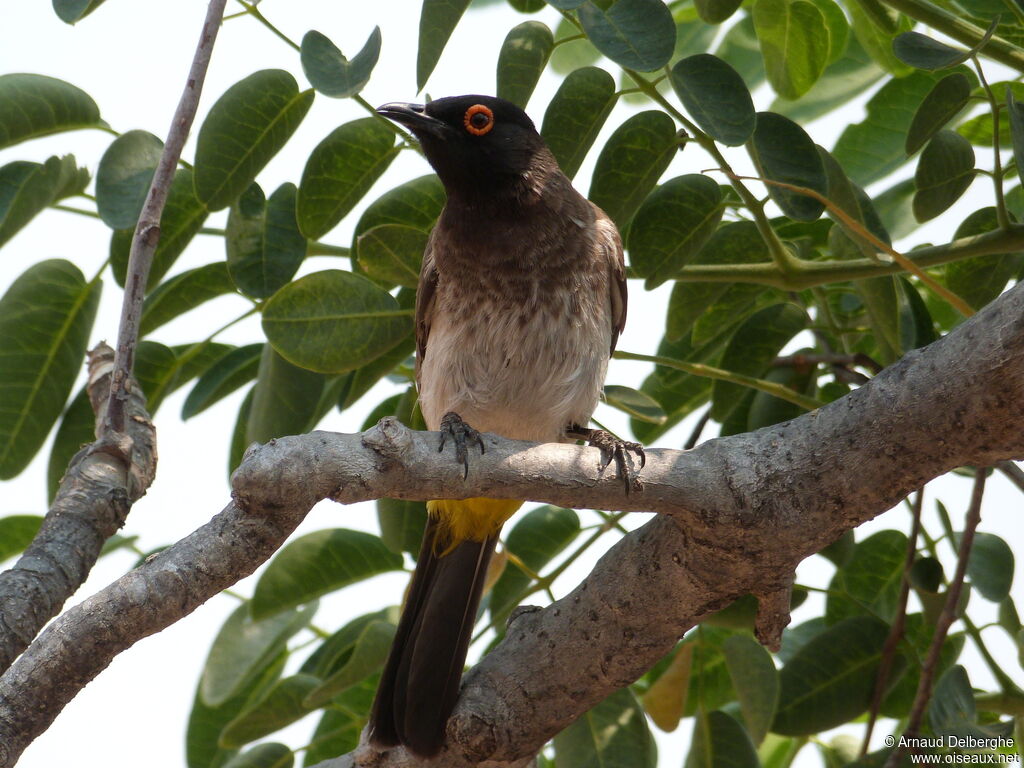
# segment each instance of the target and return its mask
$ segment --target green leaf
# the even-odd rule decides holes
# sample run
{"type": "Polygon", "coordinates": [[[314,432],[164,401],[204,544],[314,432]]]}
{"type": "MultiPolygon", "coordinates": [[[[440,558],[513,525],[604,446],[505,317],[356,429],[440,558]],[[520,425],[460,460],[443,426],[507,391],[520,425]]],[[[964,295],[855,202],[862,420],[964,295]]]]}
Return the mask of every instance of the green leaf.
{"type": "Polygon", "coordinates": [[[728,29],[722,38],[715,53],[717,57],[730,64],[741,76],[750,89],[755,88],[765,81],[766,75],[763,60],[752,17],[745,13],[742,18],[728,29]]]}
{"type": "Polygon", "coordinates": [[[21,553],[29,546],[41,527],[44,517],[37,515],[10,515],[0,518],[0,562],[21,553]]]}
{"type": "MultiPolygon", "coordinates": [[[[801,647],[781,670],[779,706],[772,727],[773,732],[784,735],[799,736],[817,733],[848,722],[866,710],[870,704],[883,647],[889,630],[888,625],[873,616],[859,616],[844,620],[815,635],[801,647]]],[[[895,681],[903,670],[900,656],[890,674],[890,680],[895,681]]]]}
{"type": "Polygon", "coordinates": [[[52,156],[42,164],[25,161],[16,161],[0,167],[0,245],[8,241],[38,214],[58,200],[82,192],[88,180],[87,171],[77,169],[74,156],[68,155],[63,157],[52,156]]]}
{"type": "Polygon", "coordinates": [[[315,603],[297,610],[284,610],[298,604],[294,602],[271,615],[251,618],[248,604],[239,605],[223,624],[210,649],[203,672],[199,692],[202,700],[208,707],[217,707],[230,700],[263,674],[285,648],[288,639],[305,627],[312,619],[317,607],[315,603]]]}
{"type": "MultiPolygon", "coordinates": [[[[790,339],[807,326],[809,320],[804,310],[792,303],[773,304],[757,312],[744,322],[729,341],[719,365],[726,370],[750,376],[760,376],[767,370],[771,362],[790,339]]],[[[725,381],[715,380],[712,386],[712,402],[711,417],[717,421],[723,421],[739,403],[748,390],[742,385],[725,381]]]]}
{"type": "Polygon", "coordinates": [[[851,615],[867,613],[891,622],[895,617],[906,555],[907,538],[902,532],[895,530],[882,530],[858,543],[846,565],[838,571],[833,582],[837,594],[830,594],[826,608],[826,619],[831,625],[851,615]]]}
{"type": "Polygon", "coordinates": [[[419,549],[423,537],[427,516],[425,502],[410,501],[385,498],[376,501],[377,516],[382,540],[390,550],[397,553],[408,552],[415,554],[419,549]]]}
{"type": "Polygon", "coordinates": [[[52,445],[47,470],[48,500],[51,504],[55,497],[60,483],[73,457],[83,446],[94,441],[96,437],[95,433],[96,419],[87,392],[83,386],[71,400],[65,410],[52,445]]]}
{"type": "Polygon", "coordinates": [[[951,73],[936,83],[917,109],[907,134],[906,153],[912,155],[925,144],[969,103],[971,92],[971,83],[963,73],[951,73]]]}
{"type": "Polygon", "coordinates": [[[887,72],[896,78],[902,78],[913,72],[913,68],[903,63],[892,51],[893,34],[910,30],[915,22],[907,16],[883,11],[889,23],[881,26],[874,17],[865,12],[860,3],[853,3],[845,6],[851,17],[854,36],[872,59],[887,72]]]}
{"type": "Polygon", "coordinates": [[[357,95],[367,83],[378,60],[382,41],[379,25],[375,27],[363,47],[356,56],[349,61],[328,37],[315,30],[308,31],[302,39],[300,56],[302,68],[307,78],[316,91],[333,98],[347,98],[357,95]]]}
{"type": "Polygon", "coordinates": [[[893,362],[902,355],[899,304],[895,278],[890,276],[855,281],[854,286],[868,314],[878,353],[886,364],[893,362]]]}
{"type": "Polygon", "coordinates": [[[866,102],[867,116],[862,122],[848,126],[841,135],[833,150],[835,158],[854,182],[863,187],[888,175],[906,162],[905,146],[907,134],[917,107],[941,76],[923,72],[915,72],[905,77],[890,79],[866,102]]]}
{"type": "Polygon", "coordinates": [[[401,308],[393,297],[362,276],[341,270],[328,270],[308,275],[285,286],[264,304],[262,324],[268,340],[281,355],[294,364],[311,370],[329,373],[340,373],[360,367],[387,351],[407,335],[411,324],[410,311],[401,308]]]}
{"type": "Polygon", "coordinates": [[[690,751],[684,764],[684,768],[710,768],[714,766],[727,766],[731,768],[761,768],[755,747],[750,736],[735,718],[722,711],[713,711],[706,713],[700,712],[695,719],[694,728],[690,751]]]}
{"type": "Polygon", "coordinates": [[[347,657],[323,682],[307,692],[304,704],[308,707],[317,707],[325,705],[336,696],[382,668],[387,658],[395,635],[396,625],[388,621],[371,621],[364,627],[355,640],[347,657]]]}
{"type": "Polygon", "coordinates": [[[349,689],[338,697],[334,703],[340,709],[327,709],[314,731],[310,747],[306,752],[304,767],[310,768],[321,762],[355,750],[359,743],[360,735],[365,725],[378,685],[378,676],[373,676],[349,689]]]}
{"type": "Polygon", "coordinates": [[[313,428],[321,416],[319,405],[324,396],[326,379],[323,375],[294,365],[279,355],[269,343],[263,346],[257,376],[257,381],[248,415],[243,447],[253,442],[263,443],[273,438],[291,434],[301,434],[313,428]]]}
{"type": "MultiPolygon", "coordinates": [[[[738,264],[770,261],[770,257],[763,239],[754,222],[735,222],[724,225],[716,231],[694,259],[695,264],[738,264]]],[[[735,286],[724,283],[677,282],[671,294],[666,322],[666,335],[669,340],[676,341],[690,332],[698,318],[735,286]]]]}
{"type": "Polygon", "coordinates": [[[995,32],[998,22],[998,18],[992,21],[982,38],[970,49],[966,51],[954,48],[917,32],[909,31],[896,36],[892,44],[893,51],[900,60],[915,68],[931,71],[951,68],[965,62],[984,47],[995,32]]]}
{"type": "Polygon", "coordinates": [[[469,4],[471,0],[423,0],[419,26],[419,39],[416,70],[417,93],[422,90],[435,67],[451,35],[469,4]]]}
{"type": "Polygon", "coordinates": [[[729,19],[742,4],[742,0],[695,0],[694,5],[700,19],[708,24],[718,25],[729,19]]]}
{"type": "MultiPolygon", "coordinates": [[[[828,194],[827,179],[822,161],[812,140],[800,126],[788,118],[769,112],[762,112],[757,114],[757,124],[751,145],[752,155],[763,176],[770,180],[808,188],[816,191],[823,195],[828,194]]],[[[786,216],[801,221],[812,221],[818,218],[824,210],[824,205],[815,199],[769,184],[768,193],[786,216]]]]}
{"type": "Polygon", "coordinates": [[[801,124],[805,124],[831,112],[863,93],[882,77],[885,72],[869,57],[855,37],[850,39],[842,56],[828,65],[819,79],[800,99],[793,101],[778,97],[770,104],[770,111],[779,113],[801,124]]]}
{"type": "Polygon", "coordinates": [[[617,100],[614,79],[603,69],[588,66],[572,71],[562,82],[545,112],[540,133],[557,160],[561,169],[569,178],[573,178],[578,171],[617,100]]]}
{"type": "Polygon", "coordinates": [[[987,599],[994,602],[1000,602],[1009,596],[1014,574],[1014,555],[1007,543],[1001,538],[993,534],[979,532],[975,535],[967,567],[967,574],[973,587],[987,599]]]}
{"type": "Polygon", "coordinates": [[[262,698],[246,708],[225,726],[219,741],[221,746],[229,749],[241,747],[250,742],[268,735],[300,719],[313,708],[303,705],[304,698],[320,684],[320,680],[310,675],[298,674],[279,680],[262,698]]]}
{"type": "Polygon", "coordinates": [[[699,54],[681,60],[672,68],[670,77],[673,87],[686,109],[701,128],[718,142],[731,146],[741,146],[754,132],[756,117],[750,93],[738,72],[724,61],[710,54],[699,54]]]}
{"type": "Polygon", "coordinates": [[[208,369],[202,374],[185,400],[182,411],[182,419],[186,420],[200,413],[256,377],[264,347],[264,343],[255,343],[232,349],[222,356],[208,369]]]}
{"type": "Polygon", "coordinates": [[[564,16],[556,26],[554,34],[557,43],[550,60],[552,69],[557,75],[567,75],[579,68],[588,67],[598,62],[601,57],[600,53],[589,40],[584,37],[571,40],[567,42],[558,42],[579,34],[578,28],[564,16]]]}
{"type": "Polygon", "coordinates": [[[253,183],[231,207],[228,217],[226,232],[227,269],[234,284],[241,291],[252,298],[267,298],[290,281],[306,255],[307,242],[297,226],[296,213],[297,188],[291,183],[282,184],[267,201],[260,186],[253,183]]]}
{"type": "MultiPolygon", "coordinates": [[[[538,573],[576,538],[580,531],[579,517],[574,510],[548,505],[531,510],[514,525],[505,538],[506,550],[515,555],[534,573],[538,573]]],[[[520,569],[510,562],[491,590],[489,610],[496,625],[501,626],[510,611],[516,607],[515,601],[532,580],[520,569]]]]}
{"type": "Polygon", "coordinates": [[[313,102],[314,94],[312,90],[300,92],[292,75],[286,71],[270,69],[256,72],[230,87],[212,107],[199,131],[196,150],[194,183],[196,196],[212,211],[227,207],[246,190],[266,164],[284,145],[298,127],[313,102]]]}
{"type": "Polygon", "coordinates": [[[785,298],[780,292],[760,286],[741,283],[729,286],[725,292],[708,307],[693,325],[691,336],[693,343],[697,345],[709,344],[713,339],[727,340],[735,329],[756,312],[770,305],[781,303],[785,298]]]}
{"type": "Polygon", "coordinates": [[[810,0],[822,14],[828,32],[829,52],[826,66],[832,65],[843,57],[846,51],[850,35],[850,25],[842,8],[833,0],[810,0]]]}
{"type": "Polygon", "coordinates": [[[333,529],[314,532],[298,538],[279,551],[259,578],[250,606],[253,617],[259,619],[296,606],[383,572],[401,569],[403,562],[401,556],[390,551],[378,537],[363,532],[346,529],[333,529]]]}
{"type": "Polygon", "coordinates": [[[182,272],[156,287],[145,299],[140,322],[140,333],[145,336],[164,324],[214,298],[232,292],[234,287],[230,279],[224,262],[216,262],[182,272]]]}
{"type": "Polygon", "coordinates": [[[105,0],[52,0],[52,4],[55,12],[60,19],[68,24],[73,24],[88,15],[105,2],[105,0]]]}
{"type": "Polygon", "coordinates": [[[133,374],[137,380],[146,398],[148,410],[151,416],[155,414],[166,395],[173,391],[175,381],[179,372],[178,358],[174,351],[166,345],[150,340],[143,340],[137,347],[133,374]]]}
{"type": "Polygon", "coordinates": [[[767,733],[774,717],[779,695],[779,676],[771,656],[763,646],[748,635],[735,635],[727,638],[723,644],[723,651],[750,740],[759,745],[767,733]]]}
{"type": "MultiPolygon", "coordinates": [[[[156,287],[201,228],[209,212],[203,203],[195,196],[192,171],[180,168],[173,178],[160,223],[160,238],[153,259],[146,289],[151,290],[156,287]]],[[[110,248],[111,268],[117,284],[123,286],[127,270],[133,233],[132,228],[113,231],[110,248]]]]}
{"type": "MultiPolygon", "coordinates": [[[[1000,295],[1021,264],[1021,252],[981,256],[950,263],[944,267],[943,280],[948,288],[962,298],[973,308],[979,309],[1000,295]]],[[[986,207],[973,212],[957,228],[954,239],[970,237],[1000,229],[994,207],[986,207]]]]}
{"type": "Polygon", "coordinates": [[[937,681],[928,709],[928,719],[934,734],[941,736],[988,738],[993,735],[977,725],[977,713],[973,690],[966,670],[960,665],[955,665],[946,671],[937,681]]]}
{"type": "Polygon", "coordinates": [[[917,229],[918,225],[913,216],[912,205],[912,200],[914,189],[913,179],[904,179],[880,194],[874,196],[873,202],[885,228],[893,239],[901,239],[917,229]]]}
{"type": "Polygon", "coordinates": [[[136,225],[163,149],[163,142],[151,133],[141,130],[134,130],[125,133],[116,138],[104,153],[99,163],[96,176],[96,206],[101,219],[112,229],[132,229],[136,225]]]}
{"type": "Polygon", "coordinates": [[[671,12],[661,0],[616,0],[606,8],[593,0],[586,0],[577,10],[579,21],[588,38],[600,52],[622,67],[650,73],[668,64],[675,46],[675,27],[671,12]]]}
{"type": "Polygon", "coordinates": [[[950,131],[939,131],[929,142],[921,154],[914,177],[916,190],[913,201],[914,217],[920,222],[930,220],[949,208],[960,198],[970,185],[976,173],[974,168],[975,158],[973,148],[969,142],[957,133],[950,131]]]}
{"type": "Polygon", "coordinates": [[[298,193],[297,214],[299,228],[305,236],[311,239],[320,239],[349,213],[390,164],[399,151],[393,132],[376,118],[364,118],[341,125],[318,144],[311,154],[304,169],[298,193]]]}
{"type": "Polygon", "coordinates": [[[642,202],[653,189],[672,158],[678,145],[675,126],[671,118],[662,111],[650,110],[632,116],[619,126],[605,144],[597,160],[588,197],[608,214],[621,230],[625,229],[642,202]]]}
{"type": "Polygon", "coordinates": [[[671,179],[660,186],[647,197],[636,214],[627,234],[631,264],[638,276],[646,278],[645,287],[649,290],[672,278],[693,259],[716,230],[724,212],[721,189],[717,183],[708,177],[698,174],[689,174],[671,179]]]}
{"type": "Polygon", "coordinates": [[[657,750],[641,706],[627,687],[613,693],[554,737],[555,768],[614,768],[618,766],[637,768],[655,768],[657,761],[657,750]]]}
{"type": "Polygon", "coordinates": [[[661,424],[666,420],[667,416],[657,401],[648,394],[629,387],[617,385],[605,385],[604,390],[604,399],[607,404],[633,417],[634,419],[654,424],[661,424]]]}
{"type": "Polygon", "coordinates": [[[782,97],[793,100],[798,99],[811,88],[822,74],[829,60],[829,33],[824,16],[816,5],[806,0],[756,0],[753,7],[753,21],[761,47],[767,78],[773,89],[782,97]]]}
{"type": "MultiPolygon", "coordinates": [[[[782,400],[761,390],[753,394],[747,414],[747,420],[744,431],[753,431],[761,428],[793,419],[803,414],[805,409],[794,403],[782,400]]],[[[762,376],[766,381],[778,383],[796,392],[804,394],[813,394],[812,370],[804,371],[795,366],[771,368],[762,376]]]]}
{"type": "Polygon", "coordinates": [[[99,128],[106,125],[100,118],[99,108],[89,95],[74,85],[58,79],[36,74],[19,73],[0,75],[0,148],[11,146],[27,140],[62,132],[87,128],[99,128]]]}
{"type": "Polygon", "coordinates": [[[510,30],[503,43],[498,55],[496,95],[509,101],[525,109],[554,47],[554,38],[550,29],[544,24],[538,21],[526,21],[510,30]]]}
{"type": "Polygon", "coordinates": [[[396,224],[413,227],[424,232],[429,232],[444,206],[446,198],[443,186],[435,174],[422,176],[392,188],[368,205],[356,225],[353,236],[352,253],[358,260],[358,240],[361,235],[371,229],[383,224],[396,224]]]}
{"type": "Polygon", "coordinates": [[[264,743],[233,757],[224,764],[223,768],[291,768],[294,764],[294,754],[291,748],[283,744],[277,743],[264,743]]]}
{"type": "Polygon", "coordinates": [[[0,375],[0,479],[9,479],[22,471],[41,447],[55,421],[59,417],[81,367],[98,306],[102,285],[98,280],[88,284],[75,264],[62,260],[46,260],[33,265],[14,281],[0,300],[0,375]]]}
{"type": "Polygon", "coordinates": [[[225,750],[217,744],[224,726],[229,722],[250,702],[257,700],[279,677],[288,657],[287,651],[281,651],[265,668],[260,674],[249,681],[236,694],[219,706],[211,707],[204,703],[201,693],[202,680],[197,689],[187,726],[186,739],[186,759],[188,768],[220,768],[236,754],[236,750],[225,750]]]}
{"type": "Polygon", "coordinates": [[[384,283],[395,284],[415,289],[418,284],[421,261],[428,239],[427,233],[420,229],[404,225],[392,224],[383,224],[364,232],[358,239],[359,264],[369,276],[384,283]]]}

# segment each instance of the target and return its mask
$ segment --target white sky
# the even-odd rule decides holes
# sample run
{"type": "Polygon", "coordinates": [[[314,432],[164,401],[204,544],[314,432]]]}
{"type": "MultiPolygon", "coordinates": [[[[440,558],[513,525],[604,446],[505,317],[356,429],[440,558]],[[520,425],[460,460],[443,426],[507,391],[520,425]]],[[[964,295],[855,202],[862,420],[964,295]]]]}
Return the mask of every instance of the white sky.
{"type": "MultiPolygon", "coordinates": [[[[0,72],[36,72],[68,80],[92,95],[109,125],[121,132],[141,127],[163,138],[179,95],[206,8],[201,0],[109,2],[74,28],[59,22],[46,1],[8,4],[0,23],[0,72]]],[[[73,758],[84,765],[169,767],[184,765],[184,725],[210,641],[236,602],[217,596],[189,617],[121,655],[65,709],[48,732],[25,752],[20,767],[45,768],[73,758]]],[[[165,401],[156,417],[161,467],[150,493],[133,508],[125,533],[138,535],[143,550],[174,542],[204,523],[227,502],[226,447],[242,392],[184,425],[177,417],[190,384],[165,401]]],[[[375,4],[321,0],[266,1],[260,7],[272,21],[296,42],[312,27],[327,35],[349,56],[359,50],[375,24],[382,26],[383,44],[380,62],[363,95],[372,104],[415,99],[416,30],[420,4],[411,0],[376,0],[375,4]]],[[[7,243],[0,258],[0,291],[34,262],[48,258],[69,258],[90,278],[105,260],[110,232],[97,220],[49,211],[7,243]]],[[[493,91],[497,51],[508,29],[526,18],[501,3],[470,13],[456,31],[426,90],[434,96],[493,91]]],[[[291,71],[305,88],[298,55],[250,18],[230,22],[220,31],[196,126],[224,89],[257,69],[277,67],[291,71]]],[[[319,97],[296,135],[258,178],[268,193],[285,181],[297,182],[310,149],[339,123],[366,115],[355,103],[319,97]]],[[[323,601],[315,623],[333,630],[352,617],[398,599],[407,577],[390,573],[323,601]]],[[[71,152],[92,171],[112,137],[100,131],[84,131],[33,141],[0,151],[0,164],[71,152]]],[[[627,328],[618,348],[652,354],[661,335],[668,285],[648,295],[634,282],[627,328]]],[[[1024,547],[1020,498],[999,476],[990,483],[982,529],[1001,534],[1017,549],[1024,547]]],[[[162,328],[155,338],[169,345],[194,341],[208,334],[213,316],[217,324],[244,311],[247,303],[236,297],[224,297],[162,328]]],[[[44,512],[47,446],[27,471],[2,487],[0,515],[44,512]]],[[[404,152],[360,205],[325,241],[347,246],[361,209],[391,186],[428,170],[422,158],[404,152]]],[[[329,527],[349,527],[376,532],[376,515],[371,503],[346,508],[324,502],[314,509],[298,533],[329,527]]],[[[330,413],[320,428],[356,432],[369,409],[394,388],[384,383],[345,414],[330,413]]],[[[115,339],[121,295],[112,280],[106,279],[105,293],[91,341],[115,339]]],[[[133,565],[134,555],[123,552],[103,558],[74,602],[107,584],[133,565]]],[[[178,261],[175,272],[224,258],[221,239],[199,236],[178,261]]],[[[658,735],[662,767],[680,765],[689,739],[690,721],[671,736],[658,735]]],[[[957,520],[966,506],[969,483],[952,479],[933,484],[957,520]]],[[[980,180],[944,221],[959,222],[970,210],[990,203],[990,187],[980,180]]],[[[645,364],[613,361],[608,383],[635,384],[650,368],[645,364]]],[[[712,164],[691,143],[666,176],[700,171],[712,164]]],[[[548,72],[528,109],[538,123],[559,81],[548,72]]],[[[241,344],[263,339],[255,317],[231,329],[220,340],[241,344]]],[[[824,586],[831,570],[814,557],[801,566],[798,580],[824,586]]],[[[846,121],[830,120],[809,127],[817,142],[830,147],[846,121]]],[[[310,718],[273,737],[294,746],[305,743],[316,718],[310,718]]],[[[998,628],[984,633],[998,659],[1016,658],[1015,650],[998,628]]],[[[589,568],[580,562],[556,584],[556,594],[565,594],[589,568]]],[[[859,538],[880,527],[906,526],[901,512],[864,525],[859,538]]],[[[627,431],[622,415],[602,405],[597,416],[615,430],[627,431]]],[[[660,446],[679,447],[689,430],[688,422],[659,441],[660,446]]],[[[964,655],[976,686],[990,683],[974,656],[964,655]]],[[[319,257],[304,264],[303,273],[347,264],[319,257]]],[[[593,152],[576,180],[584,191],[597,152],[593,152]]],[[[621,104],[606,125],[615,127],[632,107],[621,104]]],[[[810,748],[797,761],[801,767],[821,764],[810,748]]],[[[766,110],[772,96],[763,90],[754,96],[757,108],[766,110]]],[[[795,622],[811,617],[816,602],[810,602],[795,622]]],[[[208,226],[223,226],[224,212],[209,218],[208,226]]],[[[236,589],[250,594],[253,581],[245,580],[236,589]]],[[[553,28],[557,18],[549,8],[544,17],[553,28]]],[[[945,226],[927,237],[948,237],[945,226]]],[[[634,515],[630,525],[641,524],[646,516],[634,515]]],[[[847,121],[861,119],[853,108],[847,121]]],[[[191,160],[194,140],[184,153],[191,160]]]]}

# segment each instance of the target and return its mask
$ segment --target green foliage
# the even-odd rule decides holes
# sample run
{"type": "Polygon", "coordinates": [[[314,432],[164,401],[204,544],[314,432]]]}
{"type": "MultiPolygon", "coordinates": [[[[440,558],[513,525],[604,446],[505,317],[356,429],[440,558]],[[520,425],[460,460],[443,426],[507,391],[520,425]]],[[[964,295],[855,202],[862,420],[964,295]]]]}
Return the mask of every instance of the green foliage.
{"type": "MultiPolygon", "coordinates": [[[[627,251],[632,311],[649,300],[643,291],[671,283],[665,320],[644,330],[666,362],[713,366],[723,378],[713,381],[660,363],[633,381],[608,381],[606,405],[629,416],[633,438],[681,447],[680,421],[705,408],[710,436],[756,429],[799,417],[805,408],[764,388],[832,402],[854,389],[867,373],[941,337],[964,318],[916,275],[896,272],[861,230],[908,253],[920,245],[944,246],[926,273],[978,311],[1024,275],[1023,192],[1003,189],[1024,161],[1024,90],[1018,78],[981,86],[972,59],[994,80],[987,57],[1024,56],[1017,18],[998,0],[922,1],[947,39],[942,14],[956,13],[978,29],[959,47],[924,36],[914,20],[874,0],[694,0],[510,0],[518,16],[495,51],[448,47],[456,26],[483,23],[469,0],[423,0],[412,89],[425,90],[441,57],[496,73],[496,94],[528,108],[560,166],[618,224],[627,251]],[[863,115],[841,110],[863,92],[870,92],[863,115]],[[824,120],[842,130],[826,152],[824,120]],[[779,184],[812,189],[832,207],[779,184]],[[978,203],[948,211],[967,193],[978,203]],[[927,239],[914,230],[932,220],[927,239]]],[[[386,415],[422,429],[413,383],[413,306],[423,252],[446,195],[403,130],[380,119],[364,98],[393,55],[376,26],[351,58],[319,31],[308,30],[281,69],[261,69],[257,55],[243,79],[217,94],[173,179],[147,289],[135,370],[153,413],[174,390],[191,385],[181,413],[199,429],[212,406],[238,408],[227,461],[234,468],[249,443],[312,430],[335,408],[343,413],[371,395],[369,424],[386,415]],[[307,144],[290,180],[271,180],[265,169],[282,147],[307,144]],[[321,139],[298,130],[313,109],[335,110],[338,127],[321,139]],[[195,309],[205,313],[203,338],[184,344],[171,335],[195,309]],[[223,258],[181,259],[200,234],[223,242],[223,258]],[[236,346],[217,341],[222,329],[256,313],[261,319],[236,346]],[[402,182],[396,169],[411,162],[425,175],[402,182]]],[[[714,612],[638,682],[614,693],[554,738],[541,765],[634,768],[658,761],[647,718],[666,731],[693,717],[687,766],[789,766],[808,739],[818,743],[826,766],[881,766],[883,752],[855,760],[819,733],[859,719],[871,708],[886,639],[902,613],[906,623],[877,709],[884,718],[907,719],[956,563],[932,545],[943,537],[927,521],[909,570],[902,522],[863,538],[848,534],[821,553],[835,569],[830,582],[805,585],[828,596],[806,607],[773,656],[751,637],[757,600],[749,594],[714,612]],[[904,577],[913,591],[910,615],[900,598],[904,577]]],[[[290,767],[294,752],[264,738],[305,716],[317,718],[305,766],[356,748],[395,628],[394,607],[312,628],[316,600],[404,567],[406,552],[416,556],[426,515],[424,503],[382,498],[377,506],[380,536],[344,529],[309,532],[283,547],[213,642],[187,725],[188,768],[290,767]]],[[[37,74],[0,75],[0,147],[14,153],[0,167],[0,245],[13,263],[23,228],[59,221],[53,207],[85,211],[110,232],[109,262],[115,283],[123,285],[135,226],[163,147],[162,139],[128,124],[92,158],[29,153],[34,140],[84,129],[110,131],[92,97],[67,81],[37,74]]],[[[28,259],[0,302],[0,478],[21,474],[54,431],[46,480],[51,499],[70,460],[94,436],[94,416],[84,389],[75,387],[88,341],[114,331],[92,328],[105,276],[85,277],[77,265],[42,254],[28,259]]],[[[486,598],[480,620],[501,635],[511,610],[563,585],[554,579],[600,538],[617,536],[620,516],[588,517],[566,508],[528,508],[503,533],[508,559],[486,598]]],[[[985,641],[957,629],[941,645],[925,730],[950,735],[999,733],[1006,725],[980,706],[991,687],[955,664],[965,646],[985,641]]],[[[1022,647],[1012,549],[997,533],[977,533],[966,567],[972,603],[998,603],[998,624],[1022,647]]],[[[36,514],[0,516],[0,560],[23,552],[42,521],[36,514]]],[[[103,0],[52,0],[62,22],[98,24],[117,8],[91,18],[103,0]]],[[[135,546],[127,532],[104,551],[135,546]]]]}

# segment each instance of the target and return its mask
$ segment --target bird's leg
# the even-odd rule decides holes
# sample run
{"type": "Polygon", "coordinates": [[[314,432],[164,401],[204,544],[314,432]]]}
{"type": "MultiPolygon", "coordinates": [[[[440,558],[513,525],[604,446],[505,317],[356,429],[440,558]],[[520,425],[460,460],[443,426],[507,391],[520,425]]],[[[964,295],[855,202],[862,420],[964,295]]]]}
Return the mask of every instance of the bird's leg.
{"type": "Polygon", "coordinates": [[[599,469],[603,470],[615,459],[617,473],[624,479],[627,495],[633,487],[640,488],[636,476],[639,470],[632,476],[626,464],[626,452],[634,452],[640,460],[640,470],[645,466],[646,458],[644,449],[641,443],[621,440],[607,430],[586,428],[575,424],[570,424],[565,431],[567,436],[587,441],[591,446],[599,448],[602,454],[602,462],[599,469]]]}
{"type": "Polygon", "coordinates": [[[440,423],[440,439],[438,452],[443,451],[447,438],[451,439],[455,446],[456,460],[464,465],[464,479],[468,477],[469,468],[467,443],[475,442],[480,446],[481,454],[485,453],[485,445],[479,432],[468,424],[455,412],[448,412],[443,417],[440,423]]]}

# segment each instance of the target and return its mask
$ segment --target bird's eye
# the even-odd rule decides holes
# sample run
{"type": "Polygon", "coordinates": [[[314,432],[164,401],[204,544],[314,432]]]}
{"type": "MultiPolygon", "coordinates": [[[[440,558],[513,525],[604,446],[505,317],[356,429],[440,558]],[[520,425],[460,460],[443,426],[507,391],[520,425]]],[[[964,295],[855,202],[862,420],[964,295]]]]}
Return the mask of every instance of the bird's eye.
{"type": "Polygon", "coordinates": [[[469,133],[479,136],[486,134],[492,129],[494,122],[494,118],[492,110],[486,106],[481,104],[477,104],[470,107],[466,112],[464,116],[464,126],[469,133]]]}

